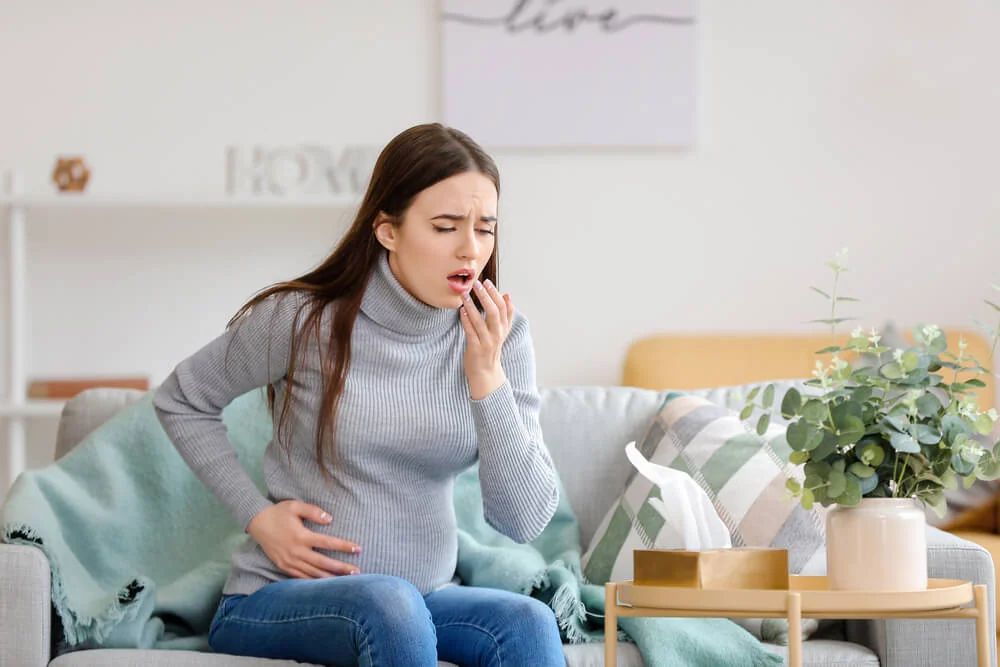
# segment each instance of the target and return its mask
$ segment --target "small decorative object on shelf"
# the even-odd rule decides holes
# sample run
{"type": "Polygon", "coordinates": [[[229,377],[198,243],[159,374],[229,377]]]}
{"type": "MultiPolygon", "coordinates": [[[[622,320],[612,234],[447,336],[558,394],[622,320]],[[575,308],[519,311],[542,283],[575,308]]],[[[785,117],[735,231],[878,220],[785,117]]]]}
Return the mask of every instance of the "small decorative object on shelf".
{"type": "Polygon", "coordinates": [[[51,178],[61,191],[67,191],[82,192],[85,188],[90,176],[90,171],[82,157],[59,157],[51,178]]]}

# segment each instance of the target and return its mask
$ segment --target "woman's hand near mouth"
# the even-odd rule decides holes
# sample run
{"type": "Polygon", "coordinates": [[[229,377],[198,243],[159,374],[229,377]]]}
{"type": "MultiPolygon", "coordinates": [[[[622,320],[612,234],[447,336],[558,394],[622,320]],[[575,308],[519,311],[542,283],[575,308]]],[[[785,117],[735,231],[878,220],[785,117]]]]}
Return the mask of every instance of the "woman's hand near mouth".
{"type": "Polygon", "coordinates": [[[463,296],[463,304],[460,309],[462,325],[466,335],[466,347],[463,360],[472,400],[482,400],[507,381],[501,365],[501,353],[503,344],[509,334],[514,314],[514,308],[509,294],[502,295],[488,279],[484,285],[476,280],[472,287],[484,308],[485,316],[478,311],[468,293],[463,296]]]}

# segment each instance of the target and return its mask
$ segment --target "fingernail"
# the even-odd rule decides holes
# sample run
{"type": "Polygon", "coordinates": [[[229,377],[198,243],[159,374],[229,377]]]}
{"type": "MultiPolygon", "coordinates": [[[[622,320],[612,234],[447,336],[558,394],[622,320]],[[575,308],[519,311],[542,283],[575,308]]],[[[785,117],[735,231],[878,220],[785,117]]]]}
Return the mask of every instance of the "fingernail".
{"type": "Polygon", "coordinates": [[[354,546],[351,551],[356,554],[361,552],[361,548],[358,546],[354,546]]]}
{"type": "Polygon", "coordinates": [[[356,575],[360,574],[360,570],[353,570],[349,573],[352,575],[356,575]]]}
{"type": "Polygon", "coordinates": [[[487,288],[492,289],[494,288],[494,285],[491,280],[487,279],[484,284],[487,288]]]}
{"type": "Polygon", "coordinates": [[[470,301],[471,299],[471,297],[470,292],[465,292],[463,295],[463,300],[466,301],[470,301]]]}
{"type": "Polygon", "coordinates": [[[321,520],[326,521],[330,519],[331,518],[329,514],[325,512],[322,512],[320,516],[321,520]]]}
{"type": "Polygon", "coordinates": [[[481,289],[483,288],[483,284],[478,280],[477,279],[474,283],[476,289],[481,289]]]}

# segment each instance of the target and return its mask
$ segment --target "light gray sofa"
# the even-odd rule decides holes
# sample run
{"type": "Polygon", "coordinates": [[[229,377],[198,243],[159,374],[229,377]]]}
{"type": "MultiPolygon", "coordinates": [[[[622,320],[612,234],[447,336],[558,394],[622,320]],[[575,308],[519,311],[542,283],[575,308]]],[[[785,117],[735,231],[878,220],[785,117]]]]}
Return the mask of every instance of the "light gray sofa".
{"type": "MultiPolygon", "coordinates": [[[[622,387],[543,388],[542,423],[544,434],[579,520],[584,548],[623,485],[630,469],[622,450],[627,442],[640,439],[661,402],[663,393],[622,387]]],[[[0,665],[7,667],[56,667],[109,666],[290,667],[298,663],[179,651],[101,650],[77,651],[52,659],[53,622],[50,600],[49,564],[39,549],[0,543],[0,665]]],[[[889,667],[930,667],[976,665],[974,625],[971,621],[828,621],[803,647],[804,665],[832,667],[884,666],[889,667]]],[[[964,579],[989,586],[991,614],[994,607],[994,571],[990,554],[983,548],[929,527],[929,574],[933,577],[964,579]]],[[[68,402],[60,420],[56,456],[64,454],[103,421],[142,394],[133,390],[89,390],[68,402]]],[[[603,644],[565,646],[568,667],[595,667],[603,664],[603,644]]],[[[644,663],[632,644],[621,644],[617,663],[623,667],[639,667],[644,663]]],[[[721,404],[727,404],[728,390],[698,392],[721,404]]],[[[769,650],[784,654],[784,647],[768,646],[769,650]]],[[[991,636],[995,629],[995,619],[991,619],[991,636]]],[[[991,665],[996,666],[995,646],[991,665]]]]}

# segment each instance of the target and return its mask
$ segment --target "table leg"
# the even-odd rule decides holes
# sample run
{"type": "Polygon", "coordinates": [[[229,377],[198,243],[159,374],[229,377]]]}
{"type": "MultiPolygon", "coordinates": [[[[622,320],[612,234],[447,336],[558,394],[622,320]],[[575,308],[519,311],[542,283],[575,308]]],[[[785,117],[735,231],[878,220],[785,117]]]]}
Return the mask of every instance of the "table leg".
{"type": "Polygon", "coordinates": [[[615,583],[606,583],[606,597],[604,627],[605,631],[605,667],[616,667],[617,662],[617,638],[618,626],[616,609],[617,603],[617,592],[615,583]]]}
{"type": "Polygon", "coordinates": [[[788,637],[788,663],[789,667],[802,667],[802,628],[801,605],[801,594],[789,592],[788,596],[787,609],[787,616],[789,632],[788,637]]]}
{"type": "Polygon", "coordinates": [[[983,585],[974,585],[974,592],[975,606],[977,610],[976,625],[978,667],[991,667],[991,641],[989,630],[989,613],[987,587],[983,585]]]}

